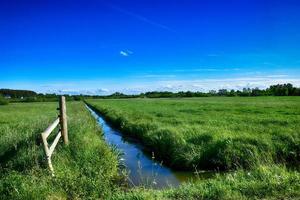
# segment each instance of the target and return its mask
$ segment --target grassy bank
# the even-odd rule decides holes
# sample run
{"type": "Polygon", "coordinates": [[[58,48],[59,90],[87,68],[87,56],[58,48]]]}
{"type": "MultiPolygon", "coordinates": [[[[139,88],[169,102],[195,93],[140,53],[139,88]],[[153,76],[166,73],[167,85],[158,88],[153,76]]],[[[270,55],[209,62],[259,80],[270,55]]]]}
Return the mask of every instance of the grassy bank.
{"type": "Polygon", "coordinates": [[[300,173],[297,171],[289,171],[283,166],[260,166],[253,170],[249,171],[239,170],[234,173],[225,175],[220,175],[213,179],[207,180],[201,180],[197,182],[185,184],[183,184],[180,188],[157,191],[142,189],[133,189],[125,192],[119,191],[110,198],[112,200],[129,200],[133,199],[146,200],[199,200],[211,199],[220,200],[263,199],[300,199],[300,173]]]}
{"type": "Polygon", "coordinates": [[[118,165],[116,156],[101,138],[101,133],[97,125],[84,106],[82,102],[67,103],[69,122],[69,133],[70,143],[68,147],[65,146],[60,142],[53,156],[52,162],[56,173],[56,177],[52,178],[46,165],[45,158],[42,146],[40,142],[40,133],[57,117],[56,112],[57,103],[38,103],[12,104],[0,107],[0,146],[1,150],[0,199],[74,199],[78,198],[85,199],[105,198],[110,197],[116,181],[118,181],[118,165]]]}
{"type": "Polygon", "coordinates": [[[237,97],[231,98],[222,97],[220,98],[165,99],[152,100],[147,99],[113,100],[88,100],[89,105],[90,104],[107,118],[113,124],[127,134],[139,139],[145,145],[155,151],[155,155],[160,157],[174,167],[192,169],[196,168],[205,169],[219,169],[223,170],[240,168],[251,169],[261,164],[282,163],[289,165],[299,165],[300,145],[300,97],[275,97],[241,98],[237,97]]]}

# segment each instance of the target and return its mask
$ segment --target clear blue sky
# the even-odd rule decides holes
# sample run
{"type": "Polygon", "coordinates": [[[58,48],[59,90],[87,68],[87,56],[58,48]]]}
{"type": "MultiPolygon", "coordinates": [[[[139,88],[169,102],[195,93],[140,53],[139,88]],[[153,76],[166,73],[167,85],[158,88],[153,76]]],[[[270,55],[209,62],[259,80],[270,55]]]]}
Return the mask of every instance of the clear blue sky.
{"type": "Polygon", "coordinates": [[[30,89],[41,92],[61,91],[104,94],[118,91],[129,93],[152,90],[204,90],[224,88],[263,87],[276,83],[290,82],[300,87],[300,1],[294,0],[153,0],[134,1],[102,0],[35,0],[0,0],[0,88],[9,88],[30,89]]]}

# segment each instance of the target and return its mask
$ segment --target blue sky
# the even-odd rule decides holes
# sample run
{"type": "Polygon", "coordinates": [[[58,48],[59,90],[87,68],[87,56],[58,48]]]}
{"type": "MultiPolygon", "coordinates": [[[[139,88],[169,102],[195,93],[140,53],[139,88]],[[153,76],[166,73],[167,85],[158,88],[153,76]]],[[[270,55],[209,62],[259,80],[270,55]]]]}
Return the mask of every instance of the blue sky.
{"type": "Polygon", "coordinates": [[[30,89],[40,92],[63,92],[74,93],[107,94],[117,91],[128,93],[136,93],[154,90],[162,90],[177,91],[181,90],[204,91],[223,88],[231,89],[240,89],[244,87],[265,87],[271,84],[290,82],[300,87],[300,0],[203,0],[150,0],[137,1],[99,0],[82,1],[76,0],[35,0],[1,0],[0,5],[0,88],[30,89]]]}

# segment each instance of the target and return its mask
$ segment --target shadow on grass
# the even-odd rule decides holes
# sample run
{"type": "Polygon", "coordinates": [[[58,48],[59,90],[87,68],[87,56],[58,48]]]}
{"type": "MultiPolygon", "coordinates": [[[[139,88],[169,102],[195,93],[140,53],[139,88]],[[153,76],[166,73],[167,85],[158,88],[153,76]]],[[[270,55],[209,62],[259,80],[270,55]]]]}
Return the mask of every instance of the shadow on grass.
{"type": "Polygon", "coordinates": [[[26,140],[22,140],[17,143],[18,144],[13,145],[8,149],[1,154],[0,157],[1,162],[0,163],[0,169],[6,169],[19,171],[23,171],[27,169],[28,169],[28,165],[30,162],[36,164],[37,166],[46,167],[46,163],[45,160],[42,155],[43,151],[41,151],[42,140],[41,139],[39,134],[29,136],[26,140]],[[32,149],[30,148],[33,147],[37,149],[37,152],[28,152],[32,149]]]}

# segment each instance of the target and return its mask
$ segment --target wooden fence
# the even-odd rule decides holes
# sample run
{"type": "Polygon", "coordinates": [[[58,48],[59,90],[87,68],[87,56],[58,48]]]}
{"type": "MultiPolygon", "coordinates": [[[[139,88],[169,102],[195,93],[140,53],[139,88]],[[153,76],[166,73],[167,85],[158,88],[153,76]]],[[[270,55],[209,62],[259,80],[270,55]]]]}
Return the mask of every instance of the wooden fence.
{"type": "Polygon", "coordinates": [[[53,177],[54,175],[54,171],[51,160],[51,157],[60,138],[63,137],[64,144],[67,145],[68,143],[68,136],[67,121],[66,108],[65,97],[61,95],[59,102],[59,109],[58,107],[59,113],[60,113],[58,117],[42,134],[41,132],[42,139],[44,146],[45,153],[47,158],[48,165],[51,171],[53,177]],[[50,148],[47,139],[49,136],[59,124],[60,128],[54,140],[50,146],[50,148]]]}

